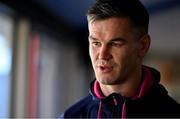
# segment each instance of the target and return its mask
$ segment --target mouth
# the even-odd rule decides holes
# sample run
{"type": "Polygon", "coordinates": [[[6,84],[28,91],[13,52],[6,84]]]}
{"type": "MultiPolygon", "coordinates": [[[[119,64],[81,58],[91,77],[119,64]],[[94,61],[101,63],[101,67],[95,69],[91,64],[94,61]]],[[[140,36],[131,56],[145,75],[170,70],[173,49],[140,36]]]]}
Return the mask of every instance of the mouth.
{"type": "Polygon", "coordinates": [[[113,67],[111,66],[99,66],[98,68],[101,73],[108,73],[112,71],[113,69],[113,67]]]}

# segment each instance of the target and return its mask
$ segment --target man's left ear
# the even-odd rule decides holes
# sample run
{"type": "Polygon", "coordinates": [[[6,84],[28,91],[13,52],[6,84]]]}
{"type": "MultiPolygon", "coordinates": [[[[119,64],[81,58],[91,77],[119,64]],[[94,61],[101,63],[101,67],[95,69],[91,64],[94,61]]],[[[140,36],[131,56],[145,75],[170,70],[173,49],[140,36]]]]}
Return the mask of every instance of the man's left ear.
{"type": "Polygon", "coordinates": [[[143,36],[140,40],[140,54],[139,54],[142,59],[146,54],[148,51],[150,46],[151,40],[150,36],[147,34],[143,36]]]}

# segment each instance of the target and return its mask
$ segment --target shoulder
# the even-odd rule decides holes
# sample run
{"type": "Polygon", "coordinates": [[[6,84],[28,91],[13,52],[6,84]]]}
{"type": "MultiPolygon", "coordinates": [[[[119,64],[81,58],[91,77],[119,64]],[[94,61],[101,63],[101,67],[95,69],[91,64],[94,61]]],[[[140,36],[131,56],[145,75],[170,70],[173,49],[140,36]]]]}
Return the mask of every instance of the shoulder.
{"type": "Polygon", "coordinates": [[[62,116],[64,118],[72,118],[72,117],[74,118],[85,117],[85,114],[86,116],[88,110],[91,106],[92,105],[95,103],[93,100],[91,95],[89,95],[85,97],[77,102],[66,110],[62,116]]]}
{"type": "Polygon", "coordinates": [[[167,91],[164,86],[163,86],[160,84],[159,84],[155,86],[150,93],[149,97],[148,95],[148,99],[149,101],[147,102],[153,102],[148,104],[152,106],[149,107],[153,107],[150,109],[154,109],[153,110],[160,113],[161,115],[161,112],[164,116],[171,117],[180,117],[180,104],[173,99],[173,98],[169,96],[167,91]]]}
{"type": "Polygon", "coordinates": [[[156,84],[148,94],[148,98],[149,98],[153,101],[157,102],[161,104],[166,103],[166,105],[170,104],[171,105],[178,105],[179,107],[179,105],[173,98],[168,95],[168,92],[163,85],[159,84],[157,84],[157,86],[156,84]]]}

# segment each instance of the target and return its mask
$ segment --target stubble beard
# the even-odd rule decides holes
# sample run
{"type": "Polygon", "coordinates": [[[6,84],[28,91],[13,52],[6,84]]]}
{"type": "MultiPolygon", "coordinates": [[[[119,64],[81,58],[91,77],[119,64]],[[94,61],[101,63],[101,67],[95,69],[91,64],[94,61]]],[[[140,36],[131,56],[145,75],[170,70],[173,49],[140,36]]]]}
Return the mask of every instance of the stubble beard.
{"type": "Polygon", "coordinates": [[[106,76],[106,74],[102,75],[104,74],[98,74],[97,72],[96,77],[96,78],[98,81],[100,83],[104,85],[118,85],[122,84],[128,80],[128,77],[129,73],[127,72],[130,72],[130,69],[128,69],[124,68],[123,71],[121,71],[116,69],[114,69],[118,67],[116,63],[116,65],[114,67],[112,74],[109,74],[109,76],[106,76]]]}
{"type": "Polygon", "coordinates": [[[98,82],[104,85],[116,85],[123,84],[126,80],[127,79],[120,77],[116,78],[112,78],[110,79],[109,77],[109,79],[105,77],[97,77],[98,82]]]}

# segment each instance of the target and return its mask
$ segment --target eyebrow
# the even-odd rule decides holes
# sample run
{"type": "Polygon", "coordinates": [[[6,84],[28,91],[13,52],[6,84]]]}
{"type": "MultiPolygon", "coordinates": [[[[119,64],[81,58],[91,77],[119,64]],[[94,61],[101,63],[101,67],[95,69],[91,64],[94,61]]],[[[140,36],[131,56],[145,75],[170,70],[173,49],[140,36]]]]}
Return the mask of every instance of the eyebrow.
{"type": "Polygon", "coordinates": [[[89,36],[88,39],[91,40],[97,40],[99,39],[92,37],[94,36],[89,36]]]}
{"type": "Polygon", "coordinates": [[[114,38],[109,41],[112,42],[121,42],[124,41],[122,42],[126,41],[126,40],[120,37],[116,37],[118,38],[114,38]]]}
{"type": "MultiPolygon", "coordinates": [[[[126,41],[124,38],[118,37],[116,38],[114,38],[109,41],[110,42],[121,42],[124,41],[122,42],[126,41]]],[[[94,36],[89,36],[88,39],[91,40],[99,40],[99,39],[92,37],[94,36]]]]}

